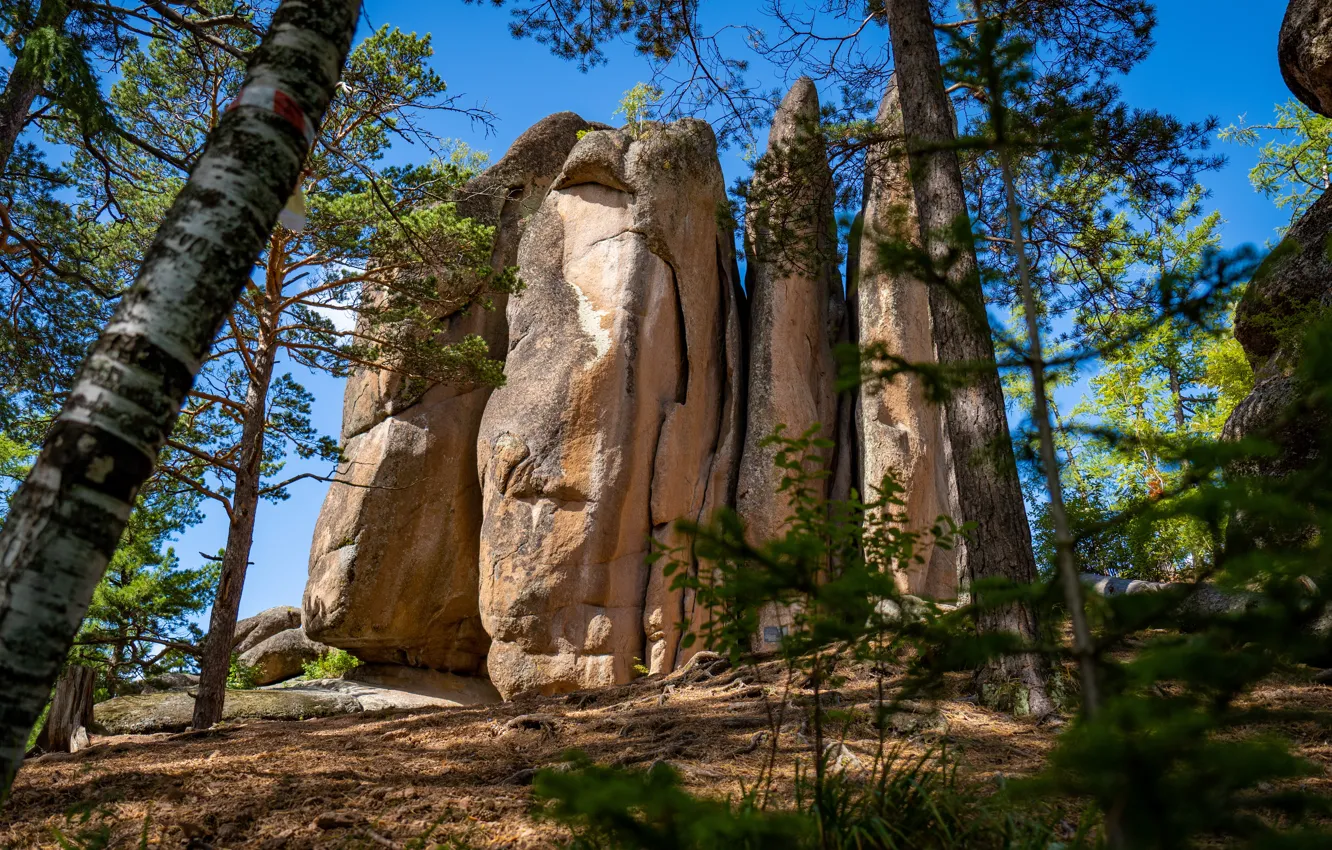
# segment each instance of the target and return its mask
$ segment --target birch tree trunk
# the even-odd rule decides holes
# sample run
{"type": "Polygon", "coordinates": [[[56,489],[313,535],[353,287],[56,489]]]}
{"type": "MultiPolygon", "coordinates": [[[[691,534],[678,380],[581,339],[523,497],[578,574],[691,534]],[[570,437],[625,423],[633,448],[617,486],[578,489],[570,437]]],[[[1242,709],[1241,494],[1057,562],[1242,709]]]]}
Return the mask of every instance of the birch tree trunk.
{"type": "MultiPolygon", "coordinates": [[[[939,364],[972,369],[972,381],[955,391],[946,406],[947,427],[953,452],[962,520],[975,523],[975,543],[967,546],[966,585],[984,579],[1004,578],[1030,584],[1037,576],[1024,502],[1016,471],[992,336],[987,322],[974,245],[951,245],[953,224],[969,216],[957,152],[950,147],[956,140],[956,122],[946,90],[929,0],[891,0],[887,9],[891,42],[923,242],[936,262],[942,262],[954,251],[959,252],[947,275],[954,292],[938,286],[930,288],[930,307],[939,364]]],[[[1054,708],[1046,693],[1046,664],[1039,655],[1027,653],[992,660],[977,674],[983,700],[1008,703],[1010,693],[1018,712],[1042,716],[1054,708]]],[[[1011,632],[1032,643],[1040,637],[1035,611],[1023,603],[981,609],[976,627],[983,633],[1011,632]]]]}
{"type": "MultiPolygon", "coordinates": [[[[19,137],[26,124],[33,103],[43,90],[47,69],[40,60],[38,47],[29,36],[20,50],[0,98],[0,175],[4,174],[19,137]]],[[[36,15],[34,31],[49,27],[59,31],[64,29],[69,13],[68,0],[43,0],[36,15]]]]}
{"type": "Polygon", "coordinates": [[[200,660],[200,682],[195,703],[192,724],[194,729],[207,729],[221,720],[237,617],[253,539],[260,488],[267,416],[267,398],[278,348],[270,335],[258,345],[245,404],[239,468],[235,478],[228,537],[222,563],[218,589],[212,608],[209,629],[200,660]]]}
{"type": "Polygon", "coordinates": [[[331,99],[355,30],[361,0],[283,0],[248,71],[245,87],[252,93],[285,92],[282,99],[248,101],[224,115],[187,183],[168,212],[132,286],[94,346],[29,475],[15,497],[0,539],[0,797],[6,797],[21,759],[27,735],[45,703],[95,589],[118,542],[140,486],[150,473],[211,343],[248,276],[297,181],[309,144],[305,121],[317,127],[331,99]]]}

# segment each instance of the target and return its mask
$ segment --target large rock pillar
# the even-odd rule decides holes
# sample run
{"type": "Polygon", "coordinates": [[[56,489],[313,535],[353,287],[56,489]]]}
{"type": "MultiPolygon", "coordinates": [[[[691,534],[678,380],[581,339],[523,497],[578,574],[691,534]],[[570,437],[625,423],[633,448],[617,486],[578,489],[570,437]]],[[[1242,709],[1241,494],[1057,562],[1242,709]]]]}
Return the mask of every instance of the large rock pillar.
{"type": "MultiPolygon", "coordinates": [[[[818,423],[821,437],[835,441],[839,434],[834,347],[845,333],[846,304],[837,262],[832,176],[819,127],[819,101],[813,81],[804,77],[795,84],[775,114],[766,152],[756,165],[746,218],[747,286],[751,308],[751,330],[749,343],[747,423],[741,460],[736,508],[755,542],[782,536],[792,509],[788,497],[778,491],[784,472],[773,465],[777,447],[762,443],[781,424],[786,436],[797,437],[818,423]]],[[[771,648],[790,621],[790,613],[772,607],[761,614],[758,648],[771,648]]],[[[850,449],[845,440],[835,449],[816,452],[819,460],[835,471],[849,464],[850,449]]],[[[845,496],[829,492],[829,479],[822,483],[823,496],[845,496]]]]}
{"type": "MultiPolygon", "coordinates": [[[[482,672],[489,642],[478,609],[478,552],[482,516],[480,483],[476,471],[476,438],[491,389],[448,384],[418,388],[389,369],[356,371],[348,380],[343,411],[344,462],[328,493],[315,529],[303,606],[306,633],[315,640],[350,650],[365,660],[427,667],[463,673],[482,672]]],[[[493,261],[497,268],[514,265],[524,218],[536,211],[580,132],[593,127],[571,112],[550,115],[518,137],[506,156],[461,190],[457,201],[460,213],[496,228],[493,261]]],[[[488,341],[492,357],[502,357],[509,341],[503,298],[493,310],[474,309],[442,318],[441,341],[453,343],[473,333],[488,341]]]]}
{"type": "Polygon", "coordinates": [[[712,131],[701,121],[686,120],[667,126],[648,124],[636,139],[624,131],[592,132],[579,141],[522,238],[518,262],[528,289],[508,305],[510,336],[506,385],[492,395],[482,421],[477,452],[484,502],[481,538],[480,613],[492,641],[487,665],[491,679],[505,697],[532,690],[548,693],[624,682],[634,677],[636,663],[669,672],[678,658],[676,625],[685,602],[647,564],[649,541],[680,517],[696,518],[727,499],[735,450],[738,325],[730,259],[730,234],[718,221],[726,199],[712,131]]]}

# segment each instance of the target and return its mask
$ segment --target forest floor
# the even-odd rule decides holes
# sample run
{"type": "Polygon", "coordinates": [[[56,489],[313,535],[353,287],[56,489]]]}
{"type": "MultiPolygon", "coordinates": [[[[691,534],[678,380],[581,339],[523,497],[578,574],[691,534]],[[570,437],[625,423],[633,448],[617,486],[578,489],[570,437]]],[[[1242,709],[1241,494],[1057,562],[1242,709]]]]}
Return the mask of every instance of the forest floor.
{"type": "MultiPolygon", "coordinates": [[[[667,760],[695,793],[735,797],[756,778],[770,753],[770,711],[789,704],[778,738],[778,786],[789,786],[796,759],[807,760],[813,751],[799,705],[812,704],[812,692],[787,686],[788,676],[774,663],[711,675],[697,667],[669,678],[649,677],[621,687],[475,707],[378,712],[302,721],[261,721],[222,726],[208,732],[100,738],[80,753],[49,755],[26,762],[0,820],[0,847],[180,847],[209,848],[550,847],[568,838],[567,830],[532,816],[531,781],[536,769],[560,764],[566,751],[577,748],[601,763],[644,766],[667,760]]],[[[1036,724],[975,706],[967,677],[958,675],[936,706],[915,705],[893,717],[893,743],[907,756],[944,746],[966,781],[993,788],[999,779],[1037,771],[1058,732],[1059,722],[1036,724]]],[[[1309,711],[1309,721],[1285,722],[1280,731],[1300,753],[1326,770],[1308,782],[1332,797],[1332,727],[1324,721],[1332,707],[1332,687],[1285,680],[1262,687],[1250,699],[1259,706],[1309,711]]],[[[869,762],[877,744],[871,725],[877,683],[868,671],[854,671],[833,698],[853,719],[846,728],[845,745],[869,762]]]]}

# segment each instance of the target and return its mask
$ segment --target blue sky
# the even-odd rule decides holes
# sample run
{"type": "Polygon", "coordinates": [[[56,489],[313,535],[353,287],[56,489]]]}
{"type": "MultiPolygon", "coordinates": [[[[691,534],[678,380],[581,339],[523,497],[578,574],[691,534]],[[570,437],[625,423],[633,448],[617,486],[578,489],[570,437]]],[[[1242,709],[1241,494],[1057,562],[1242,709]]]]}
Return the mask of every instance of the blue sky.
{"type": "MultiPolygon", "coordinates": [[[[365,17],[371,26],[391,24],[407,30],[434,34],[435,68],[467,105],[483,105],[499,117],[491,136],[460,118],[442,115],[434,132],[462,140],[497,159],[520,132],[551,111],[573,110],[590,119],[610,122],[622,92],[649,75],[645,63],[622,46],[608,50],[610,62],[585,74],[531,42],[515,42],[507,31],[508,12],[449,0],[424,3],[407,0],[367,0],[365,17]]],[[[1271,116],[1274,105],[1289,98],[1276,64],[1275,45],[1285,4],[1276,0],[1161,0],[1155,52],[1123,84],[1125,99],[1134,106],[1164,110],[1190,121],[1216,115],[1224,126],[1246,116],[1259,124],[1271,116]]],[[[313,526],[328,485],[307,481],[294,485],[289,501],[260,508],[241,617],[278,604],[300,605],[313,526]]],[[[1225,247],[1267,242],[1284,222],[1283,215],[1250,188],[1246,175],[1256,160],[1257,150],[1214,142],[1213,150],[1228,156],[1227,167],[1202,181],[1212,193],[1205,206],[1223,212],[1225,247]]],[[[329,378],[296,374],[315,395],[314,421],[325,433],[338,433],[343,382],[329,378]]],[[[226,542],[225,518],[216,510],[201,524],[184,532],[175,545],[184,563],[196,561],[198,552],[216,552],[226,542]]],[[[713,22],[753,19],[756,3],[707,0],[707,15],[713,22]]],[[[734,151],[722,155],[728,181],[742,174],[745,166],[734,151]]],[[[766,88],[787,83],[779,69],[755,68],[766,88]]],[[[327,467],[291,460],[290,470],[327,472],[327,467]]],[[[405,147],[396,154],[409,160],[415,152],[405,147]]]]}

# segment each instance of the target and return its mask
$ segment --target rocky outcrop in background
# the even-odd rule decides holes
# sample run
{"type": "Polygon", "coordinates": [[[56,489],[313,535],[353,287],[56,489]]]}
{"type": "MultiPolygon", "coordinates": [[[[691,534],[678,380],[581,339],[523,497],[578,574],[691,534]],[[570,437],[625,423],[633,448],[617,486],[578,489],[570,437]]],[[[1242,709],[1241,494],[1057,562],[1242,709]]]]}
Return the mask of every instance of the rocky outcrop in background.
{"type": "MultiPolygon", "coordinates": [[[[890,441],[877,431],[861,450],[851,393],[835,393],[834,348],[857,335],[838,272],[830,174],[817,123],[819,107],[813,84],[804,79],[791,91],[776,118],[759,188],[775,201],[749,228],[749,286],[742,290],[733,246],[734,229],[711,128],[695,119],[615,131],[560,112],[523,133],[506,156],[461,193],[461,211],[497,228],[494,262],[517,266],[526,289],[495,313],[475,311],[446,318],[446,339],[479,332],[505,362],[506,385],[496,390],[438,385],[415,395],[390,371],[363,371],[348,381],[343,426],[347,463],[330,489],[316,528],[303,611],[305,635],[373,662],[488,677],[503,697],[624,683],[645,670],[666,674],[686,662],[680,624],[707,616],[648,560],[650,543],[679,548],[675,519],[705,520],[720,506],[737,508],[757,542],[781,535],[786,514],[765,437],[780,423],[794,436],[818,422],[836,445],[822,458],[832,469],[827,495],[843,498],[859,481],[858,464],[878,475],[889,468],[908,479],[920,523],[931,523],[944,497],[936,413],[916,410],[921,393],[910,385],[883,402],[871,393],[860,401],[875,429],[907,437],[890,441]]],[[[881,279],[868,257],[859,263],[868,290],[859,327],[912,357],[932,355],[928,315],[910,283],[881,279]]],[[[947,559],[935,557],[907,586],[915,592],[951,593],[947,559]]],[[[870,187],[874,232],[888,228],[885,209],[898,203],[892,184],[870,187]]]]}
{"type": "MultiPolygon", "coordinates": [[[[833,203],[833,178],[819,126],[819,99],[812,79],[800,78],[775,112],[765,155],[756,163],[745,236],[747,247],[746,291],[750,302],[750,319],[746,424],[735,507],[756,541],[779,537],[792,510],[788,495],[778,490],[786,472],[773,464],[778,447],[765,442],[780,424],[786,437],[799,437],[817,424],[822,427],[817,436],[835,441],[839,431],[834,348],[846,334],[846,303],[838,262],[833,203]]],[[[789,613],[772,608],[761,613],[758,648],[773,648],[790,621],[789,613]]],[[[853,446],[841,441],[832,449],[815,449],[815,458],[830,469],[849,464],[853,446]]],[[[833,477],[815,483],[822,496],[845,497],[847,493],[829,492],[833,477]]]]}

